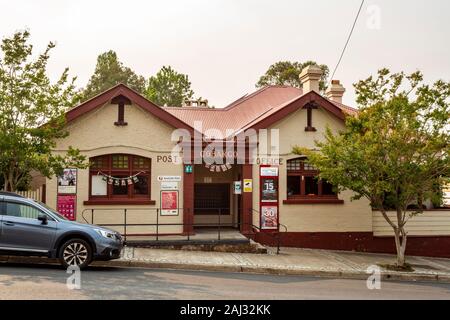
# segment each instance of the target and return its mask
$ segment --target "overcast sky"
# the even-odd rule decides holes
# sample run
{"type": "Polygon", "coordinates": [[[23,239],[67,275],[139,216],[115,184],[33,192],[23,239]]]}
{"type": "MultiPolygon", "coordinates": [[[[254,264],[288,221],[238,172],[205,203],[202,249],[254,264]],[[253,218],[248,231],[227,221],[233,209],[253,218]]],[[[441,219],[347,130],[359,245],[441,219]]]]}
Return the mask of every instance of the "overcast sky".
{"type": "MultiPolygon", "coordinates": [[[[155,73],[164,65],[171,65],[178,71],[189,75],[195,94],[209,99],[212,105],[222,107],[246,93],[254,91],[254,85],[270,64],[280,60],[304,61],[313,60],[334,69],[360,4],[360,0],[180,0],[148,1],[84,0],[21,0],[7,1],[1,0],[0,38],[12,35],[16,30],[29,29],[37,52],[43,50],[48,41],[55,41],[57,45],[52,54],[49,71],[53,80],[68,66],[71,74],[78,76],[77,86],[84,86],[93,72],[98,54],[111,49],[116,51],[121,61],[146,78],[155,73]]],[[[347,89],[343,103],[354,105],[353,83],[374,73],[381,67],[388,67],[395,71],[403,70],[409,72],[419,69],[424,72],[426,80],[430,82],[441,78],[450,81],[450,0],[367,0],[347,51],[335,76],[347,89]]]]}

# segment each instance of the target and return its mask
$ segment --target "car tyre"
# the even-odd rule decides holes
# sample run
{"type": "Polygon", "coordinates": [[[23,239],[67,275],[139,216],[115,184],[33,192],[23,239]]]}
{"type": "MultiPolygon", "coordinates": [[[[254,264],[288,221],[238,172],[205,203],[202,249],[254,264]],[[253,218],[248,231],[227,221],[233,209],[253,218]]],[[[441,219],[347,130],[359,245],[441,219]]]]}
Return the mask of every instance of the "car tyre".
{"type": "Polygon", "coordinates": [[[67,241],[60,247],[59,254],[59,259],[61,264],[64,268],[68,268],[70,266],[77,266],[81,269],[85,268],[89,265],[92,260],[92,249],[88,242],[82,239],[76,238],[67,241]]]}

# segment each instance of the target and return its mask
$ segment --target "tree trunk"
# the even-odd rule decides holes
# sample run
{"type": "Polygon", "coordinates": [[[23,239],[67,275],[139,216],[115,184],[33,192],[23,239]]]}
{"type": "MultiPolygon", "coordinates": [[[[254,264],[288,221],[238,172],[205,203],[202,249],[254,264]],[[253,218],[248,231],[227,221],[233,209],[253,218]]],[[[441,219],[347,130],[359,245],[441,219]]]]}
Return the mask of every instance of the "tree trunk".
{"type": "Polygon", "coordinates": [[[405,231],[403,227],[399,228],[394,229],[397,258],[397,266],[402,267],[404,267],[406,262],[406,258],[405,254],[406,250],[407,236],[405,231]]]}

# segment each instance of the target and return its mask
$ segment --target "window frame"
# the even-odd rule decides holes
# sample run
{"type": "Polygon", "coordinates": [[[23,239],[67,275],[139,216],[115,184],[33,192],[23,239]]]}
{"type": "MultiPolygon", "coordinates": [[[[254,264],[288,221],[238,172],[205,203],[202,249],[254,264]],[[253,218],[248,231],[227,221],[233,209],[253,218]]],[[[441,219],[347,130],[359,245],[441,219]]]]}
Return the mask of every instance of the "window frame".
{"type": "Polygon", "coordinates": [[[89,200],[83,203],[87,205],[93,204],[98,205],[110,205],[119,204],[123,205],[130,204],[142,205],[155,204],[156,202],[151,199],[151,178],[152,160],[153,159],[137,155],[121,153],[116,153],[112,154],[107,154],[89,158],[91,165],[95,159],[103,158],[102,163],[107,166],[103,167],[89,167],[89,200]],[[98,175],[98,171],[111,176],[124,176],[129,177],[141,172],[145,172],[139,176],[146,176],[148,183],[148,194],[135,194],[134,184],[127,184],[127,195],[113,195],[113,184],[107,184],[107,195],[92,195],[92,177],[98,175]],[[128,168],[113,168],[113,158],[116,156],[122,156],[127,157],[128,168]],[[148,162],[148,168],[134,167],[134,160],[137,158],[141,158],[148,162]]]}
{"type": "Polygon", "coordinates": [[[334,194],[330,195],[323,194],[323,180],[319,179],[317,182],[317,195],[306,195],[306,177],[311,177],[316,180],[319,174],[319,170],[314,168],[306,169],[304,164],[307,164],[307,158],[305,157],[296,158],[287,160],[286,165],[286,200],[283,201],[284,204],[328,204],[340,204],[345,201],[338,199],[338,194],[334,194]],[[288,181],[289,177],[299,177],[300,183],[300,194],[294,195],[288,195],[288,181]],[[295,169],[290,169],[290,164],[295,162],[293,161],[297,161],[301,164],[294,165],[295,169]]]}

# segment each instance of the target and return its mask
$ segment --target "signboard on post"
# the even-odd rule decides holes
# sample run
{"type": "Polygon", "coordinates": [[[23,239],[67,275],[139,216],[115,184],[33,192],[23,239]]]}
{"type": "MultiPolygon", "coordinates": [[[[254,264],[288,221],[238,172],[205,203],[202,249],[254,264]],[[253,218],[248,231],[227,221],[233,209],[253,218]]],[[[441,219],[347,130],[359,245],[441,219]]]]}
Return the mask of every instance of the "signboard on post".
{"type": "Polygon", "coordinates": [[[161,191],[160,204],[160,212],[161,216],[177,216],[178,214],[178,191],[161,191]]]}
{"type": "Polygon", "coordinates": [[[279,205],[279,168],[272,166],[261,166],[260,169],[260,226],[261,230],[278,230],[279,215],[278,211],[279,205]]]}
{"type": "Polygon", "coordinates": [[[277,230],[278,228],[278,210],[277,206],[262,206],[261,209],[261,229],[264,230],[277,230]]]}

